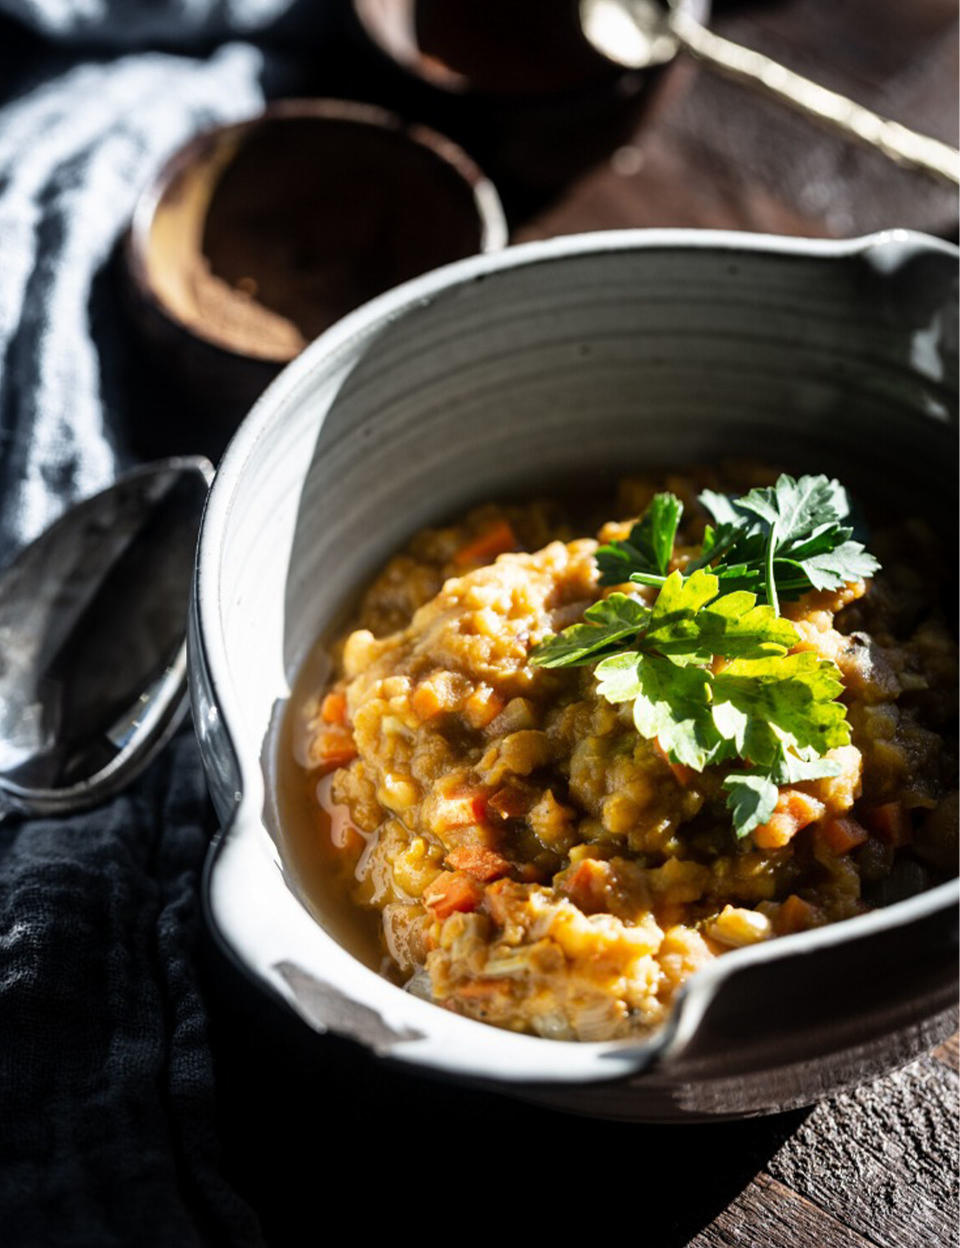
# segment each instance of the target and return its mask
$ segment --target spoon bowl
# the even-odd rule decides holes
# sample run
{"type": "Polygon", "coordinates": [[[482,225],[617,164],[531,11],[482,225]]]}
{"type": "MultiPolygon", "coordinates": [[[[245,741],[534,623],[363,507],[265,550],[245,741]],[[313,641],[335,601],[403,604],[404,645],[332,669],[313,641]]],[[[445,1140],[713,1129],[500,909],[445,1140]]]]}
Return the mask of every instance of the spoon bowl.
{"type": "Polygon", "coordinates": [[[0,813],[62,813],[92,805],[125,786],[155,755],[179,724],[186,709],[186,622],[197,533],[213,470],[207,459],[173,458],[134,470],[103,492],[76,505],[21,553],[0,575],[0,813]]]}

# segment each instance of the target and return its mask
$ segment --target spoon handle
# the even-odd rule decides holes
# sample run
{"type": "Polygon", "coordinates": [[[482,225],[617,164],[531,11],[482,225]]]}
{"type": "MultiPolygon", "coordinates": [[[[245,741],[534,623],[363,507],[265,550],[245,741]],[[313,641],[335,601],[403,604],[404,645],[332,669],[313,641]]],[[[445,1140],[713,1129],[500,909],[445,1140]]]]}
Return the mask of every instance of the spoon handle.
{"type": "Polygon", "coordinates": [[[941,141],[918,133],[898,123],[885,119],[840,94],[823,87],[766,56],[715,34],[682,9],[671,4],[669,21],[670,29],[680,45],[697,59],[730,78],[755,88],[801,113],[822,122],[846,135],[880,151],[898,164],[930,173],[951,184],[960,185],[960,152],[941,141]]]}

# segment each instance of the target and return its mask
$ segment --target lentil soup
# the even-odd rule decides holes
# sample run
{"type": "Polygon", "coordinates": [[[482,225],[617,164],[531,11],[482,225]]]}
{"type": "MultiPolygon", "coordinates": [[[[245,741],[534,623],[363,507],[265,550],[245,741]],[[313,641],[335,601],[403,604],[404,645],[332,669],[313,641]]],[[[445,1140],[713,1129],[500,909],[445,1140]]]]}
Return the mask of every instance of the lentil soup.
{"type": "MultiPolygon", "coordinates": [[[[799,780],[779,775],[774,807],[737,834],[731,816],[729,760],[697,770],[653,734],[640,732],[630,703],[604,697],[593,666],[547,666],[535,661],[543,641],[579,623],[594,604],[623,593],[645,613],[658,592],[649,585],[599,583],[597,551],[630,538],[658,491],[669,491],[684,509],[665,573],[694,566],[710,519],[699,497],[704,489],[732,493],[775,482],[777,472],[749,463],[624,479],[609,510],[616,514],[591,538],[554,502],[479,506],[452,525],[424,530],[390,560],[364,594],[348,631],[319,649],[300,673],[280,736],[278,779],[286,851],[318,918],[362,959],[437,1004],[491,1024],[561,1039],[602,1040],[642,1033],[662,1023],[681,984],[701,966],[735,948],[842,920],[931,885],[955,870],[957,837],[956,646],[935,594],[943,558],[934,532],[919,519],[873,530],[869,544],[883,566],[878,575],[794,596],[779,608],[790,627],[789,655],[811,655],[835,675],[848,735],[799,780]]],[[[720,672],[730,660],[714,656],[706,670],[720,672]]]]}

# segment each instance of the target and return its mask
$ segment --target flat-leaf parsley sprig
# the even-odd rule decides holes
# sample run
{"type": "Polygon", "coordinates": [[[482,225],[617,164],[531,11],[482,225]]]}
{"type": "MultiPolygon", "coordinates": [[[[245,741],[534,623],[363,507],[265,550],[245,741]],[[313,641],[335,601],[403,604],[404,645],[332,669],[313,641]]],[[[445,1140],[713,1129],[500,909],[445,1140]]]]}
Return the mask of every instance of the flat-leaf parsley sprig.
{"type": "Polygon", "coordinates": [[[735,831],[742,838],[769,819],[777,803],[779,786],[837,774],[838,766],[823,755],[851,740],[844,706],[837,699],[844,688],[836,665],[808,651],[790,653],[801,639],[793,625],[779,614],[779,601],[814,589],[835,588],[873,574],[880,565],[852,536],[847,495],[839,484],[823,476],[794,479],[783,474],[772,488],[755,489],[735,501],[706,491],[700,498],[717,523],[707,529],[700,555],[681,570],[669,571],[683,504],[670,493],[657,494],[625,541],[610,542],[596,552],[602,585],[637,583],[659,589],[652,606],[618,591],[590,606],[583,621],[544,641],[531,653],[531,662],[549,668],[595,665],[599,691],[610,703],[630,703],[639,735],[657,741],[671,761],[702,771],[710,765],[741,759],[748,767],[729,773],[724,782],[735,831]]]}
{"type": "MultiPolygon", "coordinates": [[[[750,590],[778,610],[779,600],[793,600],[812,589],[839,589],[846,583],[874,576],[880,565],[853,536],[849,499],[841,484],[822,475],[795,478],[783,473],[773,487],[757,488],[735,500],[705,489],[698,500],[716,522],[706,527],[701,554],[684,569],[685,576],[710,565],[728,590],[750,590]]],[[[683,507],[672,494],[658,494],[625,540],[602,545],[596,553],[602,586],[628,582],[660,587],[665,579],[669,561],[651,558],[651,552],[662,552],[668,539],[671,551],[683,507]]]]}

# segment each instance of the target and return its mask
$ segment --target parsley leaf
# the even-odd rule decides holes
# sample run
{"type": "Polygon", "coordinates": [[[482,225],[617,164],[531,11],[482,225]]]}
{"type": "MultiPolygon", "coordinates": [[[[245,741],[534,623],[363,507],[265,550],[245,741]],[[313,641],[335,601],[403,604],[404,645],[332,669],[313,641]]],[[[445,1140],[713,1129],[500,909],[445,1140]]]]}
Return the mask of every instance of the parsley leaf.
{"type": "Polygon", "coordinates": [[[845,523],[851,512],[848,496],[840,483],[823,475],[795,478],[783,473],[772,487],[756,488],[734,501],[709,490],[701,492],[700,501],[718,523],[715,529],[708,527],[699,566],[706,566],[722,555],[725,561],[715,569],[728,588],[764,592],[768,603],[778,609],[779,598],[793,599],[812,589],[839,589],[846,583],[875,575],[880,563],[852,538],[853,526],[845,523]]]}
{"type": "Polygon", "coordinates": [[[734,830],[738,839],[746,836],[756,828],[768,822],[773,814],[779,799],[779,787],[766,770],[732,772],[722,783],[727,793],[727,805],[731,813],[734,830]]]}
{"type": "MultiPolygon", "coordinates": [[[[689,574],[714,562],[742,541],[750,527],[746,520],[735,520],[731,522],[722,522],[715,527],[708,524],[705,528],[700,557],[688,563],[684,574],[689,574]]],[[[723,567],[714,569],[718,575],[723,575],[723,567]]]]}
{"type": "Polygon", "coordinates": [[[677,530],[683,510],[682,502],[671,493],[665,492],[656,494],[640,519],[633,527],[626,540],[616,540],[598,548],[596,555],[601,585],[621,584],[637,574],[660,579],[666,575],[672,554],[677,530]]]}
{"type": "Polygon", "coordinates": [[[720,527],[730,529],[745,528],[749,525],[745,519],[736,509],[735,504],[726,496],[705,488],[699,496],[699,500],[720,527]]]}
{"type": "Polygon", "coordinates": [[[815,779],[839,775],[841,771],[841,765],[828,756],[809,759],[802,758],[792,753],[786,753],[777,762],[772,769],[774,781],[779,785],[787,785],[815,779]]]}
{"type": "Polygon", "coordinates": [[[785,546],[809,536],[821,526],[833,524],[847,514],[849,510],[845,495],[838,483],[823,476],[806,476],[796,480],[787,474],[782,474],[773,487],[755,488],[736,500],[735,505],[739,510],[751,512],[776,529],[778,545],[785,546]],[[842,513],[838,511],[838,506],[844,507],[842,513]]]}
{"type": "Polygon", "coordinates": [[[719,760],[726,747],[713,722],[710,711],[710,676],[703,668],[692,667],[680,668],[666,659],[633,653],[613,656],[599,664],[596,672],[600,694],[613,702],[633,701],[634,722],[640,735],[647,739],[657,738],[661,747],[672,760],[701,771],[710,763],[719,760]]]}
{"type": "Polygon", "coordinates": [[[800,770],[831,748],[849,743],[850,733],[843,705],[833,700],[841,687],[834,666],[809,652],[759,660],[735,660],[716,676],[700,667],[679,667],[668,659],[634,650],[606,657],[596,668],[599,694],[614,703],[633,701],[634,722],[641,737],[656,739],[671,760],[701,771],[708,765],[738,756],[768,771],[778,767],[784,783],[807,777],[800,770]],[[793,772],[786,770],[789,750],[794,754],[793,772]]]}
{"type": "Polygon", "coordinates": [[[596,665],[595,674],[598,684],[598,693],[608,701],[615,704],[631,701],[638,696],[640,689],[638,670],[642,657],[637,650],[629,650],[606,657],[596,665]]]}
{"type": "Polygon", "coordinates": [[[551,668],[582,665],[593,662],[614,647],[635,637],[646,624],[650,616],[650,609],[636,599],[621,593],[616,593],[595,603],[586,610],[584,618],[587,622],[571,626],[555,636],[546,639],[531,652],[531,661],[542,667],[551,668]]]}
{"type": "Polygon", "coordinates": [[[874,576],[879,568],[879,563],[859,542],[847,540],[829,550],[804,558],[801,568],[814,589],[839,589],[849,582],[874,576]]]}
{"type": "Polygon", "coordinates": [[[755,658],[782,655],[799,640],[797,632],[788,621],[777,616],[769,605],[756,606],[756,595],[743,591],[717,597],[719,582],[716,575],[698,569],[685,579],[677,570],[666,580],[656,600],[643,641],[643,649],[651,649],[680,665],[709,662],[713,656],[755,658]]]}
{"type": "Polygon", "coordinates": [[[735,745],[737,755],[761,765],[769,765],[775,762],[786,748],[823,755],[831,748],[849,743],[850,733],[844,706],[835,700],[843,688],[836,666],[808,651],[778,657],[735,660],[713,678],[713,719],[721,735],[735,745]]]}
{"type": "Polygon", "coordinates": [[[770,820],[778,803],[780,786],[839,774],[840,766],[829,757],[804,760],[792,754],[785,754],[768,769],[754,768],[733,772],[724,779],[723,787],[728,793],[727,805],[731,812],[734,830],[738,838],[742,838],[770,820]]]}

